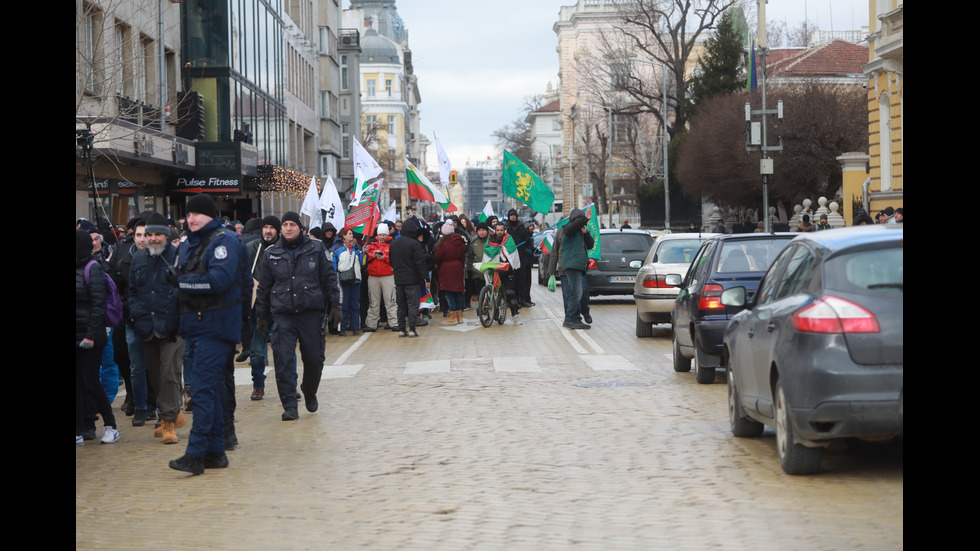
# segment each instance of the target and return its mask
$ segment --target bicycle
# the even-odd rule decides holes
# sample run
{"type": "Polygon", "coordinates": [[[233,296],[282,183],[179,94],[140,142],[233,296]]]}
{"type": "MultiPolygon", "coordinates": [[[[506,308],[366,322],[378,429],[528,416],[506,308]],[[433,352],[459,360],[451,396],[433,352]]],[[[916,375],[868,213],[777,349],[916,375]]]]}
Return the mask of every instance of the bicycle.
{"type": "Polygon", "coordinates": [[[507,312],[507,290],[502,284],[500,272],[510,270],[510,264],[506,262],[483,264],[497,264],[481,270],[484,274],[487,284],[480,290],[477,308],[478,317],[483,327],[490,328],[495,320],[501,325],[505,323],[507,312]]]}

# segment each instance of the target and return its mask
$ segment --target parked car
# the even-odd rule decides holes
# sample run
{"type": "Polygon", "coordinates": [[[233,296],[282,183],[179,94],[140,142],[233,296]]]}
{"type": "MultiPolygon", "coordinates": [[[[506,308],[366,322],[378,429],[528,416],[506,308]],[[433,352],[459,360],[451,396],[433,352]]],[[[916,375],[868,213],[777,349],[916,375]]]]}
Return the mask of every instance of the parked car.
{"type": "Polygon", "coordinates": [[[686,273],[696,253],[704,241],[715,234],[678,233],[658,235],[639,270],[634,286],[634,298],[636,306],[636,337],[640,338],[652,336],[652,324],[670,323],[673,304],[678,294],[678,289],[665,283],[666,275],[672,273],[680,276],[686,273]]]}
{"type": "Polygon", "coordinates": [[[722,292],[730,287],[743,286],[750,299],[762,277],[780,251],[797,235],[792,233],[770,234],[749,234],[719,235],[706,240],[701,246],[683,280],[677,274],[668,274],[665,279],[666,284],[681,288],[671,312],[673,335],[673,366],[676,372],[689,372],[694,359],[697,383],[706,384],[714,382],[716,368],[721,367],[722,337],[729,320],[740,311],[740,307],[722,305],[720,298],[722,292]]]}
{"type": "Polygon", "coordinates": [[[741,286],[728,289],[720,297],[724,305],[746,308],[734,317],[725,331],[722,361],[727,370],[729,415],[732,433],[739,437],[760,436],[764,424],[775,428],[779,461],[787,474],[809,474],[819,470],[824,448],[833,440],[845,438],[889,439],[903,434],[903,295],[904,275],[902,226],[877,225],[802,234],[785,248],[760,283],[753,300],[741,286]]]}
{"type": "Polygon", "coordinates": [[[590,259],[586,275],[590,296],[632,294],[638,271],[654,240],[650,234],[641,230],[608,229],[600,231],[600,259],[590,259]]]}

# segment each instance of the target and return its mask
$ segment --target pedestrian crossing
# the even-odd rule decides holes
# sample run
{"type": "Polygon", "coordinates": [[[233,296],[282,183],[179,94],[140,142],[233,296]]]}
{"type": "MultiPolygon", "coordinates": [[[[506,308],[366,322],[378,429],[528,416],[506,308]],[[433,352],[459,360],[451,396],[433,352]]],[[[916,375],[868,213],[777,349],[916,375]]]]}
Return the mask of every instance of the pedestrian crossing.
{"type": "MultiPolygon", "coordinates": [[[[408,361],[400,366],[390,366],[399,369],[401,375],[410,376],[458,372],[477,363],[484,364],[489,359],[494,373],[541,373],[545,372],[536,356],[502,356],[490,358],[471,358],[418,361],[408,361]]],[[[608,355],[582,354],[578,356],[588,370],[599,372],[618,371],[639,371],[643,369],[621,355],[608,355]]],[[[320,379],[339,379],[352,378],[361,374],[364,369],[364,364],[325,365],[320,379]]],[[[238,367],[235,371],[235,382],[237,386],[252,385],[251,369],[238,367]]],[[[275,378],[273,366],[266,366],[265,373],[267,377],[275,378]]],[[[298,368],[302,369],[301,362],[298,368]]]]}

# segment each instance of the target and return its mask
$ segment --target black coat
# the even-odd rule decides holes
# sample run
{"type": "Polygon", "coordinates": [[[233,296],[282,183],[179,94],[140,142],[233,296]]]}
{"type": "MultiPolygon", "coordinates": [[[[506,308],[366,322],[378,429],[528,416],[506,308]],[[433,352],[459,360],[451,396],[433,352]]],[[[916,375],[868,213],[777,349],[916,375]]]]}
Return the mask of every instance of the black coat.
{"type": "Polygon", "coordinates": [[[178,250],[168,242],[161,256],[151,256],[147,247],[133,255],[131,271],[129,277],[128,296],[130,324],[139,337],[148,337],[155,334],[164,337],[175,337],[179,327],[179,308],[174,286],[166,279],[168,267],[173,268],[178,250]]]}
{"type": "Polygon", "coordinates": [[[340,305],[340,291],[337,278],[331,262],[321,241],[301,235],[299,244],[287,249],[286,239],[281,239],[266,250],[265,267],[260,276],[256,302],[256,314],[262,318],[271,315],[291,314],[310,311],[323,312],[340,305]]]}
{"type": "Polygon", "coordinates": [[[76,346],[85,338],[92,340],[96,347],[105,346],[107,341],[105,318],[106,312],[106,287],[105,276],[101,263],[93,262],[89,272],[89,282],[85,282],[85,269],[87,264],[94,259],[89,256],[76,261],[76,337],[75,342],[76,346]]]}
{"type": "Polygon", "coordinates": [[[414,219],[410,218],[404,222],[400,236],[391,243],[390,250],[391,265],[394,275],[394,284],[399,285],[423,285],[428,277],[428,264],[426,260],[426,254],[423,244],[417,240],[420,230],[418,225],[414,219]]]}

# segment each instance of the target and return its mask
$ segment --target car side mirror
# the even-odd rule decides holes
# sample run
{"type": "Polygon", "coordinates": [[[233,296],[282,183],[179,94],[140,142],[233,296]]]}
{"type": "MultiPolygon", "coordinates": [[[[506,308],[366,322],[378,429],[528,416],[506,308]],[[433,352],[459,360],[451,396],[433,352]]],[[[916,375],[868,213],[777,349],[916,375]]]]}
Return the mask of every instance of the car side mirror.
{"type": "Polygon", "coordinates": [[[642,261],[638,260],[633,260],[629,263],[629,267],[632,268],[639,269],[642,265],[642,261]]]}
{"type": "Polygon", "coordinates": [[[724,290],[721,295],[721,303],[726,306],[737,307],[744,307],[746,300],[746,292],[744,287],[740,286],[724,290]]]}
{"type": "Polygon", "coordinates": [[[670,286],[675,287],[682,287],[682,277],[678,274],[667,274],[665,277],[665,283],[670,286]]]}

